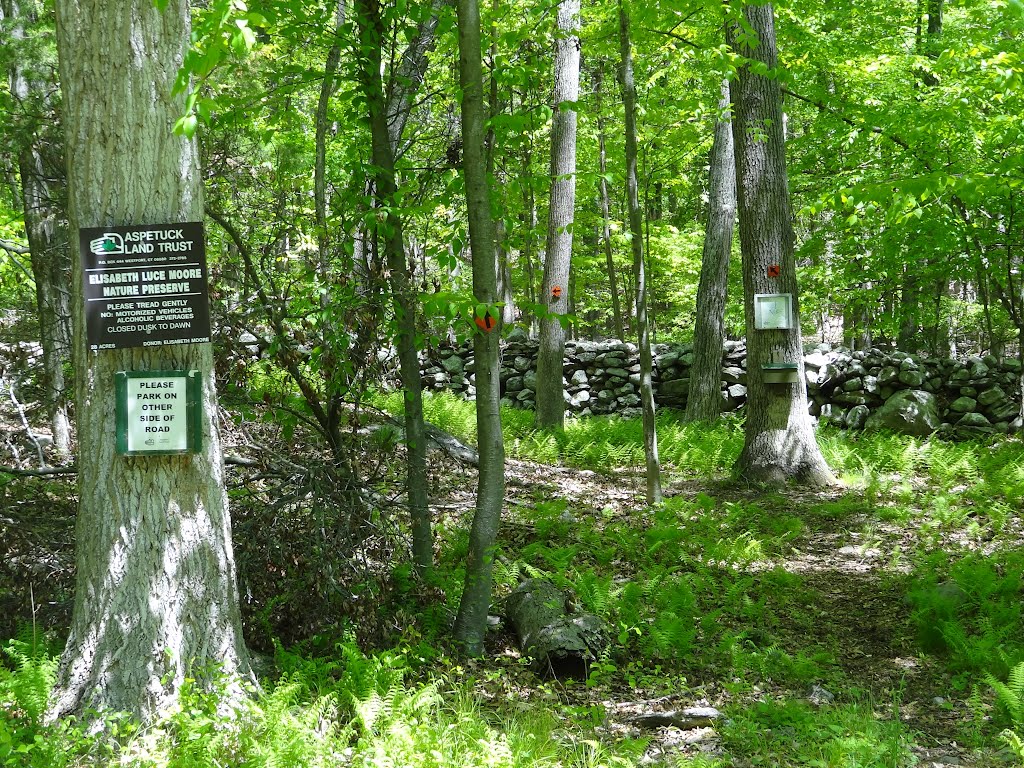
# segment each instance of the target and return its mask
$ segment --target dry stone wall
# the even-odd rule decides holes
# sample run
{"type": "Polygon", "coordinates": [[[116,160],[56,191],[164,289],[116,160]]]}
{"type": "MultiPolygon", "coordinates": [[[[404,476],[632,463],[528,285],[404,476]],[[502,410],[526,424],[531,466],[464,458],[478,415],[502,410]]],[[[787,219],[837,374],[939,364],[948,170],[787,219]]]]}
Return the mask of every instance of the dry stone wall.
{"type": "MultiPolygon", "coordinates": [[[[1020,391],[1021,363],[1016,359],[999,360],[994,357],[971,357],[964,360],[939,359],[880,349],[853,351],[821,345],[808,349],[804,358],[811,414],[823,422],[854,429],[881,426],[914,434],[946,433],[957,436],[1012,432],[1020,427],[1020,391]]],[[[567,341],[563,365],[563,388],[567,411],[580,415],[617,414],[630,417],[639,413],[640,368],[636,345],[615,341],[567,341]]],[[[514,330],[503,348],[500,382],[504,405],[532,409],[535,399],[537,343],[514,330]]],[[[474,396],[474,362],[471,346],[433,349],[423,357],[422,370],[426,388],[474,396]]],[[[693,354],[690,345],[656,346],[654,368],[655,400],[659,407],[683,409],[686,405],[693,354]]],[[[739,409],[746,401],[746,349],[744,341],[726,341],[723,353],[721,395],[723,412],[739,409]]]]}

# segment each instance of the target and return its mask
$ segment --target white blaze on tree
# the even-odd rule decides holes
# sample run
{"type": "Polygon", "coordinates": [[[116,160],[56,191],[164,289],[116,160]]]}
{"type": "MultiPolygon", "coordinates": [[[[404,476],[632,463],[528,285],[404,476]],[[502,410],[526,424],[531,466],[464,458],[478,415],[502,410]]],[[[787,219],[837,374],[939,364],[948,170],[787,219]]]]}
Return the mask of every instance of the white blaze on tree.
{"type": "MultiPolygon", "coordinates": [[[[186,676],[205,682],[217,671],[239,678],[252,677],[242,635],[219,433],[211,344],[188,344],[94,352],[87,351],[81,261],[76,255],[73,304],[78,442],[79,508],[76,535],[77,586],[71,628],[51,706],[51,717],[97,709],[129,711],[145,719],[174,699],[186,676]],[[115,373],[124,370],[175,370],[200,370],[202,381],[202,446],[199,454],[127,457],[115,453],[115,373]]],[[[186,0],[171,0],[163,13],[149,0],[57,0],[58,53],[66,120],[70,224],[73,243],[82,227],[199,221],[204,216],[196,142],[171,132],[184,109],[184,98],[170,96],[190,36],[189,9],[186,0]]]]}

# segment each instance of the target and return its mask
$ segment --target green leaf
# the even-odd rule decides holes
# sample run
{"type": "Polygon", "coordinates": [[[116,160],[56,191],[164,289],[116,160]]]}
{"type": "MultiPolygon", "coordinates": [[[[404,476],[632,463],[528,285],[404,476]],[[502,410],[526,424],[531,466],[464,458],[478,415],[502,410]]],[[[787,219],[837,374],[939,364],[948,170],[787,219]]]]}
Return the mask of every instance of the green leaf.
{"type": "Polygon", "coordinates": [[[190,114],[184,116],[177,121],[173,128],[173,133],[179,135],[183,135],[187,138],[191,139],[194,135],[198,124],[198,119],[195,114],[190,114]]]}
{"type": "Polygon", "coordinates": [[[200,56],[194,67],[195,74],[200,78],[204,78],[210,74],[216,67],[220,61],[223,55],[222,48],[218,45],[214,45],[200,56]]]}

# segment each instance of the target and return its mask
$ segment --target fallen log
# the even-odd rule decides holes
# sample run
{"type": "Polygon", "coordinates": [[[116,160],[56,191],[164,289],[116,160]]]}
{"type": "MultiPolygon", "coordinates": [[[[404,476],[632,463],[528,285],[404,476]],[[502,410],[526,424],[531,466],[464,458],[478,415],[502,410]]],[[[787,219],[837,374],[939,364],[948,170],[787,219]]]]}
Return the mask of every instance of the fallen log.
{"type": "Polygon", "coordinates": [[[684,731],[699,728],[714,727],[717,720],[721,718],[721,712],[712,707],[689,707],[681,710],[671,710],[660,712],[647,712],[634,715],[626,719],[627,723],[643,729],[652,729],[664,727],[674,727],[684,731]]]}
{"type": "Polygon", "coordinates": [[[532,666],[537,673],[562,678],[586,679],[590,664],[598,659],[607,648],[609,635],[606,624],[594,614],[570,612],[567,598],[564,592],[550,582],[539,579],[528,579],[520,584],[505,601],[505,615],[519,637],[521,650],[533,659],[532,666]]]}

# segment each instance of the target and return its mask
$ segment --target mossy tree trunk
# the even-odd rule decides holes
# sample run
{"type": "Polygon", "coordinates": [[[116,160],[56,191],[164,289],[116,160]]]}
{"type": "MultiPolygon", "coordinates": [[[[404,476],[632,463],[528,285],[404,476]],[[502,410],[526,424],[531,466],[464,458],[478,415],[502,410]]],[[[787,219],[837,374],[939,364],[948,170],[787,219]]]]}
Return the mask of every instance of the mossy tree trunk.
{"type": "Polygon", "coordinates": [[[426,456],[426,432],[423,414],[423,387],[416,344],[417,299],[410,268],[406,261],[401,203],[397,198],[394,148],[397,137],[393,139],[388,128],[385,95],[381,71],[385,31],[378,0],[355,0],[356,18],[359,28],[362,87],[366,98],[371,136],[374,195],[378,209],[386,212],[382,226],[373,234],[379,247],[382,243],[388,267],[388,280],[392,295],[397,329],[397,347],[404,398],[404,418],[406,453],[406,486],[413,545],[413,563],[418,574],[425,577],[433,566],[433,539],[429,514],[426,456]]]}

